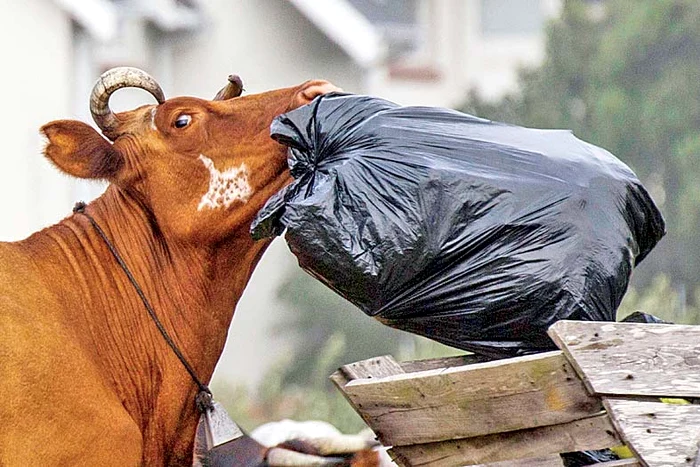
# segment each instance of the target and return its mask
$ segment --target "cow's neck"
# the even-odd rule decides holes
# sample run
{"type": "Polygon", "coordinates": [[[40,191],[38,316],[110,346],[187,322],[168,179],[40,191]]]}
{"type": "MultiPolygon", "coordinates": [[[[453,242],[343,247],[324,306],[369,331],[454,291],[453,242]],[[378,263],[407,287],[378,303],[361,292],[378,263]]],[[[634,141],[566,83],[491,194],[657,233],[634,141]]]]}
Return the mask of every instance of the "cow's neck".
{"type": "MultiPolygon", "coordinates": [[[[111,255],[102,239],[84,216],[77,214],[45,232],[52,250],[59,250],[71,289],[71,294],[58,291],[77,326],[96,350],[98,361],[128,410],[143,430],[146,449],[183,451],[192,438],[196,414],[193,403],[197,388],[155,326],[127,277],[111,255]],[[151,435],[170,446],[147,446],[151,435]]],[[[266,243],[254,243],[248,235],[238,235],[236,240],[214,246],[186,246],[166,239],[136,201],[115,188],[111,188],[101,197],[86,208],[119,251],[161,320],[202,381],[208,382],[223,348],[235,306],[266,243]]]]}

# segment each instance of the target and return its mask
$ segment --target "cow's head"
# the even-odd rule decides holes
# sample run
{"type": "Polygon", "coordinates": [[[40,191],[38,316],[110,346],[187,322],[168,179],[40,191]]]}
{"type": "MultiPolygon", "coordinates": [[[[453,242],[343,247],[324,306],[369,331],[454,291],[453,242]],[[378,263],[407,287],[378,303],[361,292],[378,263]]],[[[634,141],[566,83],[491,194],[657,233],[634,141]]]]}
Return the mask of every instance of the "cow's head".
{"type": "Polygon", "coordinates": [[[230,83],[211,101],[188,97],[182,97],[165,100],[162,91],[156,82],[144,72],[133,68],[117,68],[104,73],[96,84],[91,97],[91,111],[96,122],[110,142],[88,125],[77,121],[54,121],[41,128],[48,140],[45,154],[61,170],[76,177],[92,179],[106,179],[140,202],[155,218],[161,229],[178,237],[195,241],[220,239],[247,225],[268,198],[289,180],[285,148],[272,140],[269,135],[269,127],[274,117],[309,102],[318,95],[339,89],[324,81],[309,81],[299,86],[239,98],[243,86],[237,78],[230,78],[230,83]],[[137,87],[149,91],[158,101],[158,105],[146,105],[131,111],[115,114],[110,109],[108,103],[111,93],[122,87],[137,87]]]}

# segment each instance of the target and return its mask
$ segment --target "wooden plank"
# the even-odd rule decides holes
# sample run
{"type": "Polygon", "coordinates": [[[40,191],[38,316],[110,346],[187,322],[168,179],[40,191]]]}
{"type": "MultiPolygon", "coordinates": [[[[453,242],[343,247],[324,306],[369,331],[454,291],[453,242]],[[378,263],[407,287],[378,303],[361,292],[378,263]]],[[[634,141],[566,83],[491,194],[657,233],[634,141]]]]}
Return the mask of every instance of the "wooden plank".
{"type": "Polygon", "coordinates": [[[636,459],[629,458],[631,459],[623,459],[601,463],[592,464],[585,467],[642,467],[642,464],[636,459]]]}
{"type": "Polygon", "coordinates": [[[396,462],[403,466],[414,466],[449,467],[509,461],[513,459],[529,458],[562,452],[569,452],[585,450],[600,449],[621,444],[606,413],[596,416],[563,424],[537,428],[510,433],[502,433],[479,437],[418,445],[402,446],[395,446],[389,452],[396,462]]]}
{"type": "Polygon", "coordinates": [[[379,378],[404,373],[402,367],[396,362],[392,356],[388,355],[377,357],[341,366],[340,371],[345,375],[348,380],[357,379],[362,379],[379,378]]]}
{"type": "Polygon", "coordinates": [[[397,446],[471,437],[563,423],[591,416],[603,410],[600,400],[588,395],[582,383],[560,351],[459,367],[438,369],[373,379],[354,379],[341,386],[342,391],[386,446],[397,446]]]}
{"type": "Polygon", "coordinates": [[[564,467],[563,461],[558,454],[534,458],[520,459],[514,459],[506,461],[483,464],[479,464],[471,467],[564,467]]]}
{"type": "Polygon", "coordinates": [[[695,465],[700,439],[700,405],[681,405],[629,400],[618,400],[605,398],[604,404],[615,427],[628,446],[645,465],[656,467],[695,465]]]}
{"type": "Polygon", "coordinates": [[[474,354],[467,354],[458,356],[421,360],[402,362],[399,363],[404,372],[409,373],[435,369],[469,365],[479,363],[487,362],[494,359],[474,354]]]}
{"type": "Polygon", "coordinates": [[[330,377],[331,381],[336,385],[346,399],[355,410],[363,419],[370,428],[374,429],[373,422],[361,408],[357,406],[354,400],[349,397],[344,388],[351,381],[358,379],[367,380],[384,376],[390,376],[403,373],[403,370],[391,355],[387,355],[345,365],[335,372],[330,377]]]}
{"type": "Polygon", "coordinates": [[[352,401],[345,394],[344,387],[347,383],[355,379],[366,379],[383,376],[389,376],[405,372],[390,354],[385,356],[377,357],[345,365],[341,367],[328,378],[340,389],[340,390],[352,406],[357,410],[352,401]]]}
{"type": "Polygon", "coordinates": [[[550,327],[549,334],[556,344],[563,350],[591,393],[596,395],[657,396],[661,397],[694,398],[700,397],[700,326],[597,322],[561,321],[550,327]]]}

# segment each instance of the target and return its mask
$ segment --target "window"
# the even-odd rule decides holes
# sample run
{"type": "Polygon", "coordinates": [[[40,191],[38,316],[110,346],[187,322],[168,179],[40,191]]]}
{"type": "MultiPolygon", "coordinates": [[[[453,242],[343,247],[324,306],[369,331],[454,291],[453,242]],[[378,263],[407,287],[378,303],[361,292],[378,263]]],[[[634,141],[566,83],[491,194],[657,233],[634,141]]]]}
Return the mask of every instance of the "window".
{"type": "Polygon", "coordinates": [[[349,0],[350,4],[369,20],[376,29],[380,32],[387,44],[390,62],[412,53],[418,48],[421,37],[418,22],[418,0],[349,0]]]}
{"type": "Polygon", "coordinates": [[[544,23],[544,15],[540,4],[540,0],[481,0],[481,24],[482,34],[486,36],[505,35],[526,35],[539,33],[543,29],[544,23]]]}

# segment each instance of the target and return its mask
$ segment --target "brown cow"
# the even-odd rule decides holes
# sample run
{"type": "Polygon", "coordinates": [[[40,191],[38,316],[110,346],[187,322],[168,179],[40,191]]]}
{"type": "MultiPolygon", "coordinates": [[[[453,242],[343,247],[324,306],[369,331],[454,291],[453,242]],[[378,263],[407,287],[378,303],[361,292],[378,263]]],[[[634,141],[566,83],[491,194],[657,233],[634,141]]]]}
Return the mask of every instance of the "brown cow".
{"type": "MultiPolygon", "coordinates": [[[[86,208],[125,260],[168,331],[202,380],[208,382],[223,348],[234,309],[255,266],[268,243],[252,241],[248,232],[251,220],[268,198],[289,181],[285,148],[268,137],[272,118],[337,88],[324,81],[310,81],[296,87],[243,97],[224,91],[224,100],[209,101],[186,97],[164,100],[156,82],[136,69],[107,72],[93,90],[92,112],[108,141],[89,126],[77,121],[54,121],[41,128],[48,141],[45,154],[62,172],[85,179],[106,179],[111,183],[105,193],[86,208]],[[111,93],[124,86],[142,87],[152,93],[160,103],[113,115],[107,104],[111,93]]],[[[78,213],[19,242],[0,245],[0,466],[52,465],[191,465],[193,440],[198,417],[194,402],[198,388],[161,336],[131,284],[86,216],[78,213]]]]}

